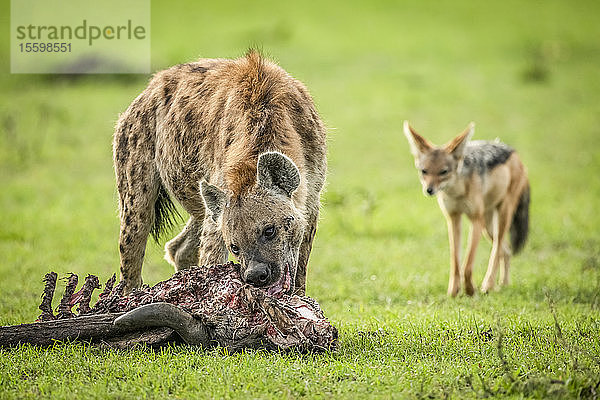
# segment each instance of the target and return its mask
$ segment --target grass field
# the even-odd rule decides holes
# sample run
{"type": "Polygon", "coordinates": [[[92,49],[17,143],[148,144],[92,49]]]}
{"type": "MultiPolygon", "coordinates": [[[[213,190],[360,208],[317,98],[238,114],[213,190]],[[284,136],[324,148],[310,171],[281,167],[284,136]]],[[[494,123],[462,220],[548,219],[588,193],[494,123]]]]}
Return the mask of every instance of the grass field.
{"type": "MultiPolygon", "coordinates": [[[[152,69],[156,70],[200,57],[235,57],[255,45],[307,85],[329,130],[329,178],[320,225],[309,267],[307,293],[318,300],[341,334],[338,352],[320,355],[279,354],[256,351],[231,355],[219,349],[209,351],[181,346],[155,352],[142,348],[127,352],[104,350],[80,344],[57,344],[49,350],[25,346],[0,352],[0,398],[478,398],[496,395],[511,398],[596,398],[600,395],[600,58],[600,4],[596,1],[492,1],[414,2],[373,1],[299,2],[176,3],[152,1],[152,69]],[[513,259],[512,285],[485,296],[446,298],[449,258],[444,218],[434,200],[423,197],[401,127],[404,118],[435,143],[443,143],[475,120],[477,140],[499,138],[517,148],[529,171],[532,190],[531,237],[523,253],[513,259]]],[[[9,58],[1,57],[0,90],[0,325],[34,321],[45,271],[99,274],[102,282],[118,270],[118,218],[111,155],[111,133],[117,116],[146,85],[147,76],[89,76],[78,79],[8,74],[9,58]]],[[[169,278],[172,269],[162,258],[162,246],[149,243],[143,275],[147,284],[169,278]]],[[[477,286],[482,281],[490,248],[484,240],[479,250],[474,274],[477,286]]],[[[1,2],[2,54],[8,54],[8,3],[1,2]]]]}

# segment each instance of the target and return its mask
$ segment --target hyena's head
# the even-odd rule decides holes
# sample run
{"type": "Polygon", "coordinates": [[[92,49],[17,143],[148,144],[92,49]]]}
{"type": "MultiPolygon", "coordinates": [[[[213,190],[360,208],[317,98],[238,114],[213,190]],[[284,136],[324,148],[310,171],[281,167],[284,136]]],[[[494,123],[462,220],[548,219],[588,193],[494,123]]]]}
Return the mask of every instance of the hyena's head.
{"type": "Polygon", "coordinates": [[[221,229],[226,246],[241,264],[241,273],[243,280],[257,287],[265,287],[272,296],[291,292],[294,288],[299,251],[305,228],[304,216],[294,205],[291,197],[300,184],[300,173],[291,159],[279,152],[267,152],[258,157],[256,184],[245,194],[233,196],[214,186],[202,181],[202,194],[209,213],[221,229]]]}
{"type": "Polygon", "coordinates": [[[474,123],[470,123],[468,127],[461,133],[444,146],[439,147],[432,144],[427,140],[421,136],[405,120],[404,125],[404,133],[407,138],[411,148],[411,151],[415,159],[415,165],[418,171],[423,188],[423,192],[427,195],[431,196],[451,185],[456,178],[458,173],[458,169],[464,157],[465,147],[472,136],[474,132],[474,123]]]}

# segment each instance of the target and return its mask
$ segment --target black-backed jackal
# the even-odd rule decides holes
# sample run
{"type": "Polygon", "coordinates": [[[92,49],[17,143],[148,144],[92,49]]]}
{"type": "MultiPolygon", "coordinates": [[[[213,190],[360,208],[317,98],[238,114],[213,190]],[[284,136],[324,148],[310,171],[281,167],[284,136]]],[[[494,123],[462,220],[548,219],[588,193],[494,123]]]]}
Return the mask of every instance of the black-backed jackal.
{"type": "Polygon", "coordinates": [[[460,289],[461,272],[459,268],[460,263],[461,215],[465,213],[472,223],[467,256],[461,273],[466,294],[471,295],[475,292],[472,282],[472,269],[477,248],[482,232],[486,232],[493,242],[487,272],[480,290],[487,292],[493,289],[501,259],[503,264],[501,281],[503,285],[509,284],[510,255],[521,250],[528,235],[530,190],[526,169],[515,151],[510,147],[500,142],[470,141],[474,131],[474,123],[470,124],[465,131],[443,146],[435,146],[421,136],[405,121],[404,132],[409,142],[425,195],[437,195],[438,202],[447,220],[451,258],[451,267],[448,291],[449,296],[456,296],[460,289]],[[507,245],[505,238],[510,229],[511,246],[507,245]]]}

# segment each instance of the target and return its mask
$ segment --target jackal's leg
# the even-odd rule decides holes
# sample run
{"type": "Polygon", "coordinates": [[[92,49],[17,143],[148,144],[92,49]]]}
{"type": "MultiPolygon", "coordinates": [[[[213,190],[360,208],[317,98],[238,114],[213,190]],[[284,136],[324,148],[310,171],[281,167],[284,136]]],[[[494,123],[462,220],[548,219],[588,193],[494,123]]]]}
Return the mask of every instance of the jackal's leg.
{"type": "Polygon", "coordinates": [[[494,236],[495,212],[496,214],[495,210],[493,210],[485,213],[484,218],[485,216],[485,229],[484,233],[486,237],[487,238],[492,242],[493,242],[494,236]]]}
{"type": "Polygon", "coordinates": [[[222,264],[227,262],[228,252],[220,230],[217,225],[211,217],[206,217],[203,223],[199,249],[198,261],[198,265],[209,265],[222,264]]]}
{"type": "Polygon", "coordinates": [[[457,295],[460,290],[460,253],[461,231],[461,214],[453,214],[447,215],[447,219],[449,242],[450,249],[451,265],[448,289],[448,295],[453,297],[457,295]]]}
{"type": "Polygon", "coordinates": [[[193,266],[198,265],[199,253],[202,229],[202,221],[192,216],[191,216],[182,232],[170,241],[165,244],[165,259],[178,270],[184,269],[193,266]]]}
{"type": "Polygon", "coordinates": [[[488,265],[488,268],[481,288],[482,292],[486,293],[493,289],[498,272],[499,261],[503,252],[504,238],[510,225],[509,215],[512,215],[508,208],[508,204],[505,202],[500,205],[497,213],[495,214],[494,229],[492,248],[488,265]]]}
{"type": "Polygon", "coordinates": [[[484,226],[484,220],[483,216],[475,216],[471,218],[472,224],[469,239],[469,247],[468,254],[464,262],[463,273],[463,277],[465,288],[465,293],[471,297],[475,291],[472,281],[472,272],[476,254],[476,251],[479,244],[484,226]]]}
{"type": "Polygon", "coordinates": [[[154,205],[157,197],[159,185],[158,176],[152,172],[154,167],[148,163],[139,163],[144,165],[125,165],[116,167],[117,181],[120,203],[120,229],[119,244],[121,277],[126,283],[125,289],[126,293],[142,285],[141,270],[148,236],[154,221],[154,205]],[[139,171],[149,171],[142,175],[139,171]],[[136,176],[135,171],[139,172],[136,176]],[[130,178],[135,176],[135,179],[130,178]]]}
{"type": "Polygon", "coordinates": [[[305,295],[307,266],[313,242],[317,227],[318,211],[308,218],[306,229],[299,251],[298,261],[296,273],[294,294],[301,295],[301,296],[305,295]]]}
{"type": "Polygon", "coordinates": [[[510,264],[511,250],[506,240],[504,240],[501,249],[502,250],[501,255],[503,259],[503,269],[501,269],[500,278],[501,285],[505,286],[509,285],[510,281],[510,264]]]}
{"type": "MultiPolygon", "coordinates": [[[[503,267],[500,271],[500,281],[502,285],[509,285],[509,280],[510,258],[512,254],[510,247],[505,239],[500,249],[499,258],[502,261],[503,267]]],[[[495,231],[496,218],[495,217],[496,212],[494,211],[486,214],[486,231],[487,236],[493,244],[495,235],[494,231],[495,231]]]]}

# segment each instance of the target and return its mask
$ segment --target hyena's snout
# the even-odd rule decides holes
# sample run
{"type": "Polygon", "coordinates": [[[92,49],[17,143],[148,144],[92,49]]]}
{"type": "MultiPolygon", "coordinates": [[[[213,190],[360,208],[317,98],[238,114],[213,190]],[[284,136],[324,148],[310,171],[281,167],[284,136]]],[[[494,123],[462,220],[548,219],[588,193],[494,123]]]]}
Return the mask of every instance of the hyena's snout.
{"type": "Polygon", "coordinates": [[[292,270],[292,266],[290,262],[286,262],[280,266],[276,263],[261,261],[251,261],[246,264],[245,270],[242,266],[242,278],[245,282],[257,287],[264,288],[268,294],[277,297],[290,292],[294,286],[294,282],[295,270],[292,270]]]}
{"type": "Polygon", "coordinates": [[[262,287],[266,286],[272,282],[272,278],[274,269],[273,266],[268,263],[264,262],[250,262],[242,275],[244,281],[253,285],[257,287],[262,287]]]}

